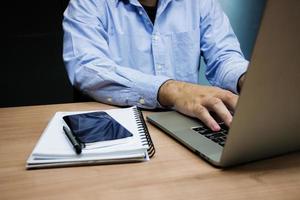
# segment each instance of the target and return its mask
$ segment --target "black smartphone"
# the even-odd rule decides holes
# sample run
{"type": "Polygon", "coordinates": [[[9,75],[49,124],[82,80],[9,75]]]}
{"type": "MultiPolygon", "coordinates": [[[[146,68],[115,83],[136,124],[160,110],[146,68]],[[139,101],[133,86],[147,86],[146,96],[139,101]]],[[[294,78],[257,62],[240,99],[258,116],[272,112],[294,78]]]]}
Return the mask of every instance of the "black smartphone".
{"type": "Polygon", "coordinates": [[[90,112],[88,113],[77,114],[64,116],[63,119],[66,123],[73,134],[80,142],[84,144],[87,143],[91,143],[103,141],[113,140],[120,139],[133,136],[131,133],[113,118],[105,112],[90,112]]]}

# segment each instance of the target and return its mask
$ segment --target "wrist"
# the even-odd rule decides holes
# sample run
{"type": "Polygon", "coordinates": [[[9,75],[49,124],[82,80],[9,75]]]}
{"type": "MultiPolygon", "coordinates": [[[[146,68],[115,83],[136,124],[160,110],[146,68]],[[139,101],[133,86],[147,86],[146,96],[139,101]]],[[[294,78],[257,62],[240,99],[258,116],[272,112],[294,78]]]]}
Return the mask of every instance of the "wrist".
{"type": "Polygon", "coordinates": [[[164,107],[173,107],[174,105],[175,100],[179,89],[178,88],[178,83],[180,82],[173,80],[169,80],[165,82],[161,85],[161,86],[158,92],[158,100],[159,104],[163,106],[164,107]]]}
{"type": "Polygon", "coordinates": [[[245,73],[243,73],[238,80],[237,91],[239,94],[241,90],[242,89],[245,78],[245,73]]]}

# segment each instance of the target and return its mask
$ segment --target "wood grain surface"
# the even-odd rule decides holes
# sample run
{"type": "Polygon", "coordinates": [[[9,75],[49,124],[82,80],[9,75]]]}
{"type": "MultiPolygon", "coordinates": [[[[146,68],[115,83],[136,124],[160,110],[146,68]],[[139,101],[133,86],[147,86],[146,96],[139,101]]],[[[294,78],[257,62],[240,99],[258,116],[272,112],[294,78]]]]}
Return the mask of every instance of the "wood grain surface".
{"type": "MultiPolygon", "coordinates": [[[[183,199],[187,200],[194,199],[214,200],[221,199],[239,200],[260,199],[269,200],[300,199],[300,154],[296,153],[242,165],[227,169],[218,169],[212,166],[153,126],[148,124],[149,131],[156,148],[156,154],[149,162],[73,167],[30,170],[26,170],[25,165],[27,159],[47,124],[56,111],[70,111],[103,109],[109,109],[114,107],[98,103],[90,102],[86,103],[62,104],[53,105],[3,108],[0,109],[0,200],[13,199],[71,199],[75,200],[80,199],[120,199],[124,200],[145,199],[153,200],[158,199],[183,199]]],[[[146,110],[144,116],[150,113],[146,110]]]]}

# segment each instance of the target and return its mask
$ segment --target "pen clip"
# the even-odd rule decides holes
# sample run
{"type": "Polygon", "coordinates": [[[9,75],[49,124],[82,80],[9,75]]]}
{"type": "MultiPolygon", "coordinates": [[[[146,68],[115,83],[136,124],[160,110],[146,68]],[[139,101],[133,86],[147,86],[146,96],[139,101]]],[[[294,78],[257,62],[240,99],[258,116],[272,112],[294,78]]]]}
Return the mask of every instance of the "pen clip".
{"type": "Polygon", "coordinates": [[[68,126],[63,126],[63,130],[69,140],[73,146],[75,150],[76,153],[79,154],[81,153],[83,147],[84,149],[85,147],[85,143],[82,142],[77,136],[73,134],[72,130],[67,127],[68,126]]]}
{"type": "Polygon", "coordinates": [[[80,140],[76,135],[75,137],[80,145],[81,145],[82,148],[85,148],[86,146],[86,144],[80,140]]]}

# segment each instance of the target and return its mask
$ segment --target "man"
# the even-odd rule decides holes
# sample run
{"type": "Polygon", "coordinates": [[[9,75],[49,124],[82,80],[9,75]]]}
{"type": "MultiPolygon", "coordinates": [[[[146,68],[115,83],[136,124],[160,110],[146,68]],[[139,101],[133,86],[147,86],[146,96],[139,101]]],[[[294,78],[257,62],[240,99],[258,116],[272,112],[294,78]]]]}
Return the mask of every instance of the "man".
{"type": "Polygon", "coordinates": [[[231,111],[235,108],[238,98],[238,90],[242,85],[248,62],[244,59],[237,39],[228,20],[216,0],[72,0],[64,14],[63,26],[65,31],[64,40],[64,58],[71,83],[84,93],[101,102],[117,105],[135,105],[145,108],[173,108],[182,113],[198,118],[214,131],[218,131],[220,127],[210,113],[214,112],[229,126],[232,119],[231,111]],[[200,55],[203,55],[207,66],[206,76],[213,86],[205,86],[197,85],[199,74],[200,55]]]}

